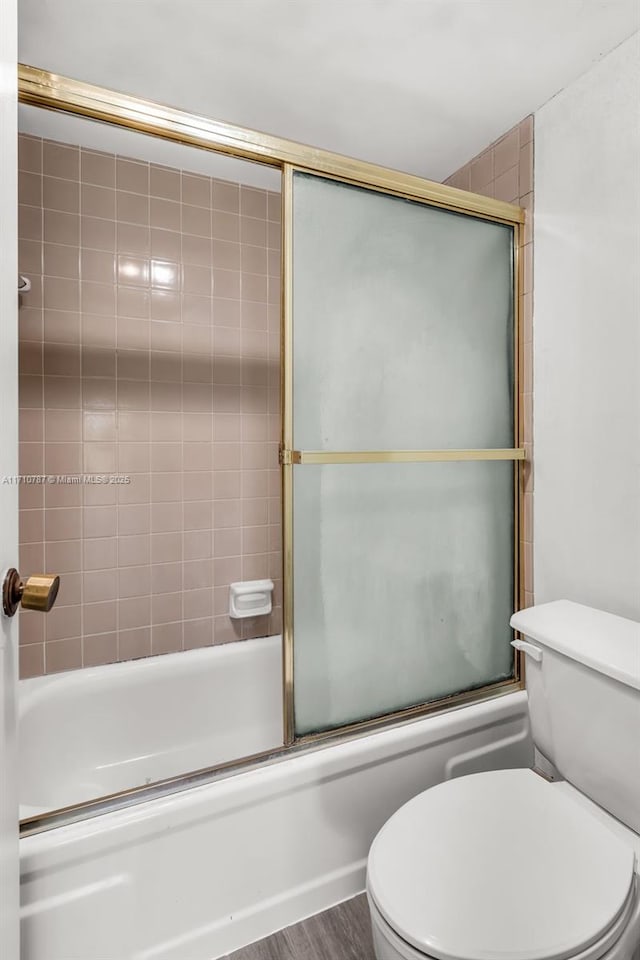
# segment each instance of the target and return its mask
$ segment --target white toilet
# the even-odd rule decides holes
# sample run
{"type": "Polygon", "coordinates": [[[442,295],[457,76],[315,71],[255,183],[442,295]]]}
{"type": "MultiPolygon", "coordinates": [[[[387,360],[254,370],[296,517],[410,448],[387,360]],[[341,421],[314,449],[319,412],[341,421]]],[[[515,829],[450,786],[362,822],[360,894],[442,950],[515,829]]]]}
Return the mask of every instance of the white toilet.
{"type": "Polygon", "coordinates": [[[510,622],[524,639],[513,642],[526,652],[526,676],[533,741],[556,781],[549,781],[532,769],[513,769],[479,773],[444,782],[415,797],[394,814],[377,835],[369,854],[367,886],[377,960],[629,960],[640,960],[640,902],[638,868],[640,849],[640,624],[565,600],[521,610],[510,622]]]}

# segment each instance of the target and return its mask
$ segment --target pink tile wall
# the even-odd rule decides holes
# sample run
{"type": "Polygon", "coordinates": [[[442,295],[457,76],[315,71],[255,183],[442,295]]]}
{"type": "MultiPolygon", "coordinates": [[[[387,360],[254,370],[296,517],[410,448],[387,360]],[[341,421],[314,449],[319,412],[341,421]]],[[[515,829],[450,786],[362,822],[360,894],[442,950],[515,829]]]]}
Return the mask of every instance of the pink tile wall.
{"type": "Polygon", "coordinates": [[[534,164],[534,116],[529,116],[444,181],[449,185],[522,206],[526,211],[524,238],[523,288],[521,294],[522,337],[519,378],[521,401],[521,433],[527,453],[527,462],[524,468],[525,486],[521,532],[521,556],[523,564],[524,586],[523,604],[528,607],[534,603],[533,582],[533,473],[531,467],[533,432],[533,378],[533,324],[533,258],[534,164]]]}
{"type": "Polygon", "coordinates": [[[124,474],[129,484],[22,484],[20,490],[21,572],[58,572],[63,580],[58,601],[50,615],[21,613],[21,674],[25,677],[203,646],[280,631],[281,513],[277,448],[279,434],[280,194],[23,135],[19,136],[19,270],[31,279],[32,290],[20,298],[20,472],[24,475],[124,474]],[[227,616],[229,582],[271,576],[276,584],[274,615],[234,623],[227,616]]]}

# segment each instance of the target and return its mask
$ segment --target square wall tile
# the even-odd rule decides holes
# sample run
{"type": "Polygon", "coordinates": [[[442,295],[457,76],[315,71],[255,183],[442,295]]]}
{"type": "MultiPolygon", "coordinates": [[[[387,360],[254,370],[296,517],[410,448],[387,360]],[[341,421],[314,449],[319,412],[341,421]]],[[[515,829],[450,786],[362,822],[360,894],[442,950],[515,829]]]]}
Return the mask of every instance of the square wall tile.
{"type": "Polygon", "coordinates": [[[83,149],[80,150],[80,177],[83,183],[93,184],[104,187],[115,188],[116,180],[116,161],[115,156],[105,153],[83,149]]]}

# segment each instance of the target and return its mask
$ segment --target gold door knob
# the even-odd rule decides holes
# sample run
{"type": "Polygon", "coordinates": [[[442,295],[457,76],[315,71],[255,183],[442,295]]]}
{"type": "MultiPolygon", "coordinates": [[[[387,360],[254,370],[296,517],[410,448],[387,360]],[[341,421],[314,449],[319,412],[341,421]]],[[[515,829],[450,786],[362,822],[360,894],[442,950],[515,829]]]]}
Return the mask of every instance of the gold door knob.
{"type": "Polygon", "coordinates": [[[53,606],[57,597],[60,583],[60,576],[48,574],[35,574],[23,581],[15,568],[11,568],[6,574],[3,583],[2,593],[3,609],[5,615],[12,618],[20,605],[25,609],[43,612],[49,612],[53,606]]]}

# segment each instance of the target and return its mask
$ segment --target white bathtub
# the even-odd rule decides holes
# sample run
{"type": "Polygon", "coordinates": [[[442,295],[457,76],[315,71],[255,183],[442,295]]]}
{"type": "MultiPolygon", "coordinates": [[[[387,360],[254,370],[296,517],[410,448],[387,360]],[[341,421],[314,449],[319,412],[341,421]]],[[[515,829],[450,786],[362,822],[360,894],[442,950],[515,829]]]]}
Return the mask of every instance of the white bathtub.
{"type": "Polygon", "coordinates": [[[30,679],[20,682],[19,707],[20,780],[21,818],[116,793],[282,746],[282,697],[281,638],[275,636],[30,679]]]}
{"type": "MultiPolygon", "coordinates": [[[[413,795],[444,779],[478,770],[530,764],[532,757],[526,695],[519,692],[287,757],[187,790],[21,839],[22,913],[22,960],[211,960],[364,890],[366,856],[372,839],[389,815],[413,795]]],[[[77,800],[81,791],[112,790],[145,777],[155,778],[205,765],[227,755],[230,723],[239,725],[233,751],[242,742],[252,752],[280,739],[280,701],[255,684],[256,676],[271,677],[279,673],[279,642],[262,640],[93,670],[23,685],[24,801],[36,807],[77,800]],[[256,668],[261,654],[271,665],[256,668]]]]}

